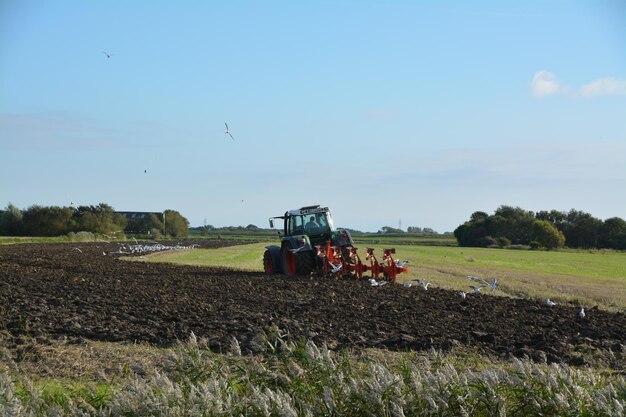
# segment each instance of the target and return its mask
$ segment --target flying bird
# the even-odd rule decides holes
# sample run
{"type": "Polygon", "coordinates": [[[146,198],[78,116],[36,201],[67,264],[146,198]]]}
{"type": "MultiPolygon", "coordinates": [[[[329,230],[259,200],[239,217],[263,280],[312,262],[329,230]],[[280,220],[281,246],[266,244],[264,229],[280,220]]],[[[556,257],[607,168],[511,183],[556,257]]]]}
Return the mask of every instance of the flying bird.
{"type": "Polygon", "coordinates": [[[337,273],[338,271],[342,269],[343,265],[344,264],[339,264],[337,265],[333,265],[331,272],[333,273],[337,273]]]}
{"type": "Polygon", "coordinates": [[[230,137],[233,141],[234,139],[234,138],[230,132],[229,133],[229,128],[227,123],[225,121],[225,135],[231,136],[230,137]]]}
{"type": "Polygon", "coordinates": [[[114,54],[103,51],[102,50],[103,55],[104,53],[105,55],[109,60],[113,55],[114,57],[114,54]]]}
{"type": "Polygon", "coordinates": [[[549,298],[546,300],[546,304],[551,307],[556,305],[558,303],[556,303],[549,298]]]}
{"type": "MultiPolygon", "coordinates": [[[[489,287],[490,291],[494,291],[497,285],[497,279],[495,278],[494,277],[491,283],[481,278],[474,276],[471,275],[467,277],[468,279],[473,281],[480,282],[482,285],[479,287],[489,287]]],[[[474,292],[478,292],[479,290],[478,291],[474,291],[474,292]]]]}

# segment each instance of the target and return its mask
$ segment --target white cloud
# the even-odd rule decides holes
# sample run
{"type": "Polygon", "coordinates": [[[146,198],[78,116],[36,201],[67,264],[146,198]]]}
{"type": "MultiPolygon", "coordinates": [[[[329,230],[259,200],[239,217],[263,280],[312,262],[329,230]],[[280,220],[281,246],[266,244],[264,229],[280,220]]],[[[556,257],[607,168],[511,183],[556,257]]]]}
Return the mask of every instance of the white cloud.
{"type": "Polygon", "coordinates": [[[563,91],[563,88],[557,80],[555,74],[548,71],[542,70],[536,72],[533,77],[531,84],[531,91],[534,97],[540,97],[557,94],[563,91]]]}
{"type": "Polygon", "coordinates": [[[624,80],[612,77],[605,77],[593,81],[590,83],[582,86],[579,90],[579,95],[584,96],[615,95],[626,95],[626,80],[624,80]]]}
{"type": "Polygon", "coordinates": [[[534,97],[542,97],[554,95],[566,95],[571,98],[580,97],[626,95],[626,80],[613,77],[605,77],[597,79],[577,89],[568,88],[560,83],[557,79],[554,73],[543,70],[536,71],[530,84],[531,92],[534,97]]]}

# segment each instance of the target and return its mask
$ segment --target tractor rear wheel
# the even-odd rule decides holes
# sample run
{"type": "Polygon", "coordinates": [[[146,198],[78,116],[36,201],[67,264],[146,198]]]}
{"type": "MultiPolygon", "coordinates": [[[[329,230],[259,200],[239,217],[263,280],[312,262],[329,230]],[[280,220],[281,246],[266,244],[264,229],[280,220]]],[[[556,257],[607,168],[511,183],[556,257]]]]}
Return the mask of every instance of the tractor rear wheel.
{"type": "Polygon", "coordinates": [[[281,250],[282,266],[283,271],[287,276],[308,275],[315,270],[314,261],[311,251],[305,251],[293,253],[290,246],[286,245],[281,250]]]}
{"type": "Polygon", "coordinates": [[[310,275],[315,269],[314,264],[313,251],[305,251],[303,252],[299,252],[295,254],[295,258],[296,270],[297,275],[310,275]]]}

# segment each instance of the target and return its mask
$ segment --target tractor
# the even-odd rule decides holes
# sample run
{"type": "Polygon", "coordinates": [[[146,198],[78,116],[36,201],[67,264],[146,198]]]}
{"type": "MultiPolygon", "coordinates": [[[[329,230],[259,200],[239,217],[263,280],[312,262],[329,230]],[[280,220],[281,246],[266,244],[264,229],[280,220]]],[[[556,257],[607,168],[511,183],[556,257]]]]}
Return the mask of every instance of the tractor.
{"type": "Polygon", "coordinates": [[[365,264],[361,260],[349,231],[345,229],[335,229],[332,220],[330,209],[319,205],[313,205],[287,211],[283,216],[276,216],[269,219],[270,228],[274,228],[274,220],[281,218],[284,222],[283,231],[278,233],[281,237],[281,246],[267,246],[263,256],[264,270],[267,274],[282,273],[288,276],[309,276],[313,273],[324,276],[347,276],[352,275],[359,279],[363,277],[364,272],[370,271],[372,279],[377,279],[381,277],[390,282],[395,282],[397,274],[407,272],[406,262],[394,261],[395,249],[384,249],[382,260],[378,261],[372,248],[366,248],[365,264]]]}

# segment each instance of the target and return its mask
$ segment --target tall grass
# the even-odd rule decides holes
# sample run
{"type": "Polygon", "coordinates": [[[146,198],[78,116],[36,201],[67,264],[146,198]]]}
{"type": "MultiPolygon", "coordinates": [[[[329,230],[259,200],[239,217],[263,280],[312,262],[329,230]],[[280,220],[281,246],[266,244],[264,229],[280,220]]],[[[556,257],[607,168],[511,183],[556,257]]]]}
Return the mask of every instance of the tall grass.
{"type": "Polygon", "coordinates": [[[265,351],[257,357],[240,356],[237,342],[233,341],[232,353],[216,354],[208,351],[207,342],[194,337],[165,353],[160,366],[143,376],[131,374],[118,382],[97,385],[85,383],[77,387],[52,390],[15,372],[15,365],[0,366],[0,415],[24,415],[41,416],[64,415],[130,416],[384,416],[432,415],[437,416],[521,416],[544,415],[609,416],[624,415],[626,407],[626,381],[623,375],[559,365],[535,364],[526,360],[514,360],[503,365],[483,361],[459,361],[458,357],[434,352],[427,354],[404,353],[384,354],[342,351],[334,352],[308,341],[286,342],[277,330],[259,339],[265,351]]]}

